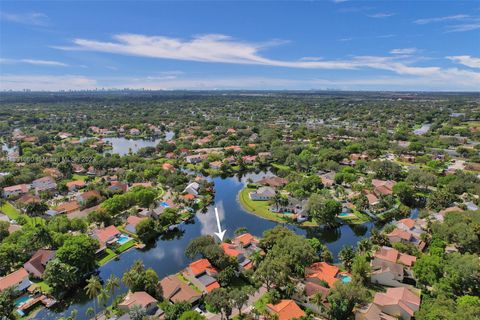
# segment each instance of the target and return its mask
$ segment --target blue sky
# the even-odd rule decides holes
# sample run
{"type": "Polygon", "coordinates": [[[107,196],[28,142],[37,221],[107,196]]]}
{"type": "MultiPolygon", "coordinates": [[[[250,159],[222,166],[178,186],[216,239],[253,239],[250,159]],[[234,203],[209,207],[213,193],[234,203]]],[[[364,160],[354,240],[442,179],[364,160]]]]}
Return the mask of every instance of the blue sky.
{"type": "Polygon", "coordinates": [[[241,2],[227,1],[222,2],[88,1],[0,1],[0,90],[77,90],[101,88],[189,89],[331,89],[354,90],[480,90],[480,3],[476,1],[337,1],[286,2],[260,1],[241,2]]]}

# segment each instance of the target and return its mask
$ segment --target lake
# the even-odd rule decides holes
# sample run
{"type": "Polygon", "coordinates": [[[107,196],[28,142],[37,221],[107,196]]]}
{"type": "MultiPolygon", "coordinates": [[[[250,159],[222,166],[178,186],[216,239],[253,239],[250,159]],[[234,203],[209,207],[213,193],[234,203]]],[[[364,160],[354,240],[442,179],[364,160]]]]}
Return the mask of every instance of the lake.
{"type": "MultiPolygon", "coordinates": [[[[265,230],[273,228],[277,223],[260,218],[243,210],[237,200],[237,193],[246,185],[248,177],[255,181],[271,173],[265,172],[263,173],[249,173],[245,175],[225,178],[217,177],[213,179],[215,186],[215,197],[214,205],[210,206],[207,213],[197,213],[193,222],[181,225],[180,230],[158,239],[155,246],[146,251],[132,249],[122,254],[119,261],[112,260],[99,269],[99,275],[104,281],[112,274],[121,278],[123,274],[133,263],[137,259],[142,260],[146,267],[154,268],[160,279],[169,274],[175,273],[186,267],[191,261],[185,257],[184,251],[190,240],[201,235],[213,234],[217,229],[214,207],[218,208],[222,226],[226,231],[226,237],[234,238],[234,231],[240,227],[246,227],[249,232],[260,237],[265,230]]],[[[297,233],[311,237],[316,237],[328,246],[335,258],[340,250],[345,245],[355,245],[361,239],[369,236],[373,222],[362,225],[349,226],[345,225],[335,229],[326,231],[320,228],[301,228],[289,225],[285,225],[297,233]]],[[[81,301],[73,301],[68,307],[60,306],[55,309],[44,309],[39,312],[34,319],[56,319],[62,316],[68,316],[73,309],[78,309],[77,319],[87,319],[85,314],[87,309],[93,306],[93,301],[79,295],[75,298],[81,301]]],[[[127,288],[123,287],[116,291],[120,293],[126,292],[127,288]]]]}
{"type": "MultiPolygon", "coordinates": [[[[104,151],[104,153],[117,154],[121,156],[131,153],[135,153],[142,148],[149,147],[155,147],[160,141],[164,140],[169,141],[173,139],[174,135],[174,131],[167,131],[164,138],[140,139],[128,139],[124,137],[112,137],[102,138],[102,140],[109,143],[112,147],[112,149],[108,149],[104,151]]],[[[80,141],[83,141],[88,138],[80,138],[80,141]]]]}

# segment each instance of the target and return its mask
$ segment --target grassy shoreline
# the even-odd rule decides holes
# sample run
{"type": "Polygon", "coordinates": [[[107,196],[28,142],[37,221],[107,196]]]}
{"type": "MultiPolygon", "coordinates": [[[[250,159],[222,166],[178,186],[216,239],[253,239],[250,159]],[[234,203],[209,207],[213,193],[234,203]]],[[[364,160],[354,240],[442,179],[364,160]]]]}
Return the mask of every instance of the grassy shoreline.
{"type": "Polygon", "coordinates": [[[269,205],[269,201],[252,201],[249,197],[249,192],[250,192],[256,189],[246,187],[242,189],[239,193],[237,197],[238,200],[243,209],[249,213],[253,214],[264,219],[280,223],[287,223],[304,227],[317,227],[318,225],[313,222],[308,221],[301,223],[296,223],[293,219],[289,219],[286,215],[273,213],[268,209],[269,205]]]}

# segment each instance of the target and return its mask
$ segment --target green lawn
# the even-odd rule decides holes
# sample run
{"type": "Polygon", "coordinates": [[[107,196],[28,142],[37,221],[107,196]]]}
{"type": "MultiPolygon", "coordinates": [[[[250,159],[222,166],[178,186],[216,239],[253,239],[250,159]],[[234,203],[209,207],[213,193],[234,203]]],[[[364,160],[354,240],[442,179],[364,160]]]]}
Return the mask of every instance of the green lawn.
{"type": "MultiPolygon", "coordinates": [[[[240,191],[239,196],[239,201],[242,207],[247,211],[263,218],[273,221],[281,223],[286,223],[297,224],[293,220],[288,217],[290,215],[280,214],[274,213],[269,210],[269,201],[254,201],[249,198],[249,192],[256,190],[252,188],[245,188],[240,191]]],[[[307,221],[300,224],[302,226],[317,226],[316,222],[307,221]]]]}
{"type": "Polygon", "coordinates": [[[135,245],[137,243],[135,239],[133,239],[116,248],[115,251],[116,252],[119,254],[129,249],[135,245]]]}
{"type": "Polygon", "coordinates": [[[32,280],[33,283],[38,286],[41,292],[46,293],[48,294],[52,292],[52,288],[44,281],[34,280],[32,280]]]}
{"type": "Polygon", "coordinates": [[[99,266],[103,266],[105,264],[109,261],[116,257],[117,255],[114,251],[109,248],[108,247],[99,259],[97,259],[97,263],[99,266]]]}
{"type": "Polygon", "coordinates": [[[11,220],[18,220],[20,216],[21,217],[24,217],[27,223],[27,224],[34,225],[38,224],[43,225],[45,225],[45,221],[43,218],[39,217],[31,217],[25,214],[23,214],[17,209],[9,202],[5,202],[0,208],[0,210],[6,214],[11,220]]]}
{"type": "Polygon", "coordinates": [[[73,174],[71,179],[72,181],[76,180],[80,180],[85,181],[87,177],[86,175],[73,174]]]}
{"type": "Polygon", "coordinates": [[[291,170],[289,166],[284,165],[276,163],[273,163],[271,164],[272,166],[273,167],[280,170],[287,170],[287,171],[291,170]]]}
{"type": "Polygon", "coordinates": [[[6,202],[1,206],[0,210],[6,214],[10,219],[15,220],[21,215],[20,211],[15,208],[11,203],[7,202],[6,202]]]}

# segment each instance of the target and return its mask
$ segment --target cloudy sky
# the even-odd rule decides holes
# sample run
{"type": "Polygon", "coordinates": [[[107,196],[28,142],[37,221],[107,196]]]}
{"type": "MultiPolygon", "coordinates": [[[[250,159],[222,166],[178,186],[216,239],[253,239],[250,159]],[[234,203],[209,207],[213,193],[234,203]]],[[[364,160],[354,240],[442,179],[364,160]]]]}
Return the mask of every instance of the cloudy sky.
{"type": "Polygon", "coordinates": [[[0,1],[0,90],[77,90],[101,88],[168,89],[331,89],[354,90],[433,90],[478,91],[480,87],[480,3],[475,1],[309,1],[192,2],[120,1],[34,1],[0,1]]]}

